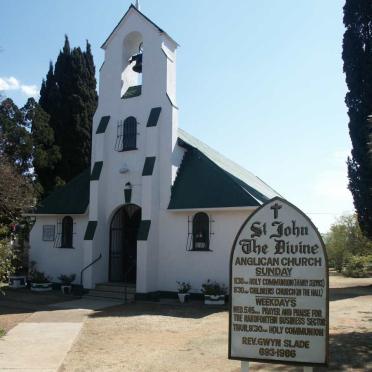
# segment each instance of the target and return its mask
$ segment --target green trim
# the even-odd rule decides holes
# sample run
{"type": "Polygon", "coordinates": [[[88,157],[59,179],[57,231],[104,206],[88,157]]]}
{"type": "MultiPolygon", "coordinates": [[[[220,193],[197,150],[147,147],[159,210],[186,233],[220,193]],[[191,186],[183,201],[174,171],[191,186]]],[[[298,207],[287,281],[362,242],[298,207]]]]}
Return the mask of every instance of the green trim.
{"type": "Polygon", "coordinates": [[[98,222],[96,221],[89,221],[87,225],[87,227],[85,233],[84,240],[93,240],[95,233],[98,222]]]}
{"type": "Polygon", "coordinates": [[[94,166],[91,173],[90,180],[92,181],[99,180],[101,173],[103,165],[103,161],[98,161],[100,162],[95,162],[94,166]]]}
{"type": "Polygon", "coordinates": [[[103,116],[100,121],[100,122],[96,131],[96,135],[97,134],[105,133],[107,127],[110,119],[110,116],[103,116]]]}
{"type": "Polygon", "coordinates": [[[138,96],[140,96],[142,91],[142,85],[136,85],[138,86],[133,86],[129,87],[122,97],[120,98],[124,99],[127,99],[132,98],[138,96]]]}
{"type": "Polygon", "coordinates": [[[143,169],[142,176],[151,176],[153,173],[156,157],[146,157],[143,169]]]}
{"type": "Polygon", "coordinates": [[[162,108],[160,107],[154,107],[156,108],[152,108],[147,122],[147,127],[153,127],[157,126],[158,121],[161,111],[162,108]]]}
{"type": "Polygon", "coordinates": [[[147,241],[150,229],[151,224],[151,220],[141,220],[140,225],[138,230],[137,239],[139,241],[147,241]]]}
{"type": "Polygon", "coordinates": [[[61,214],[65,215],[78,214],[83,214],[86,212],[89,202],[90,174],[90,170],[88,167],[86,170],[74,178],[72,180],[62,187],[53,192],[40,202],[36,209],[35,214],[61,214]]]}

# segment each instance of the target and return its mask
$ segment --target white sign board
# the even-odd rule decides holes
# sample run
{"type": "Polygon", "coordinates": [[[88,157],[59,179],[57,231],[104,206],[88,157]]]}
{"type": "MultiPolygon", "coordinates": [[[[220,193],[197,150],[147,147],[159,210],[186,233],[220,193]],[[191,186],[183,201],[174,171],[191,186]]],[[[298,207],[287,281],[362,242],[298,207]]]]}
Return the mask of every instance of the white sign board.
{"type": "Polygon", "coordinates": [[[236,238],[231,252],[230,275],[229,359],[312,365],[326,365],[328,357],[328,265],[324,245],[319,233],[308,217],[293,205],[280,198],[274,198],[259,208],[245,221],[236,238]]]}

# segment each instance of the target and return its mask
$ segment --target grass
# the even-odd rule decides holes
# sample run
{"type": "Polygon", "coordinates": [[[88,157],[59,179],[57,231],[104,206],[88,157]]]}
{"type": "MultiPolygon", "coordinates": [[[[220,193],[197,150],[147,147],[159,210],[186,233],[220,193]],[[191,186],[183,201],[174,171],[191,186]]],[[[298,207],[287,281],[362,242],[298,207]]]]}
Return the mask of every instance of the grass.
{"type": "Polygon", "coordinates": [[[0,338],[3,337],[6,333],[6,331],[5,330],[0,328],[0,338]]]}

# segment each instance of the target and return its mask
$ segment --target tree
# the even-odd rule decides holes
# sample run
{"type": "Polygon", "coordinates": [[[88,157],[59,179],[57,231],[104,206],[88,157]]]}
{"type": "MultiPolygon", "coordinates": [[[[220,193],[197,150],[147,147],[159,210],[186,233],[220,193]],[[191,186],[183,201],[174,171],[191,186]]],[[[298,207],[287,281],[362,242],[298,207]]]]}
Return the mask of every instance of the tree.
{"type": "Polygon", "coordinates": [[[33,160],[32,163],[34,170],[34,180],[40,193],[45,194],[49,193],[59,181],[54,175],[54,171],[57,163],[60,161],[61,157],[59,149],[55,144],[55,138],[53,129],[50,127],[49,123],[50,117],[33,98],[29,98],[26,104],[22,109],[24,120],[31,129],[32,145],[33,145],[32,156],[33,160]]]}
{"type": "Polygon", "coordinates": [[[340,272],[344,266],[352,256],[367,256],[372,254],[372,242],[362,234],[360,227],[359,227],[356,215],[350,215],[348,216],[344,216],[340,218],[331,226],[330,231],[325,238],[325,243],[327,248],[328,258],[331,266],[335,267],[340,272]]]}
{"type": "Polygon", "coordinates": [[[58,57],[54,67],[51,63],[45,80],[42,84],[39,102],[44,111],[50,115],[49,123],[55,134],[55,144],[60,148],[61,158],[51,171],[51,176],[56,181],[59,176],[61,182],[67,182],[80,173],[90,165],[92,120],[97,104],[95,69],[90,45],[87,41],[85,53],[79,48],[70,48],[68,37],[66,35],[64,46],[58,57]]]}
{"type": "Polygon", "coordinates": [[[28,124],[24,121],[24,117],[23,113],[11,99],[7,98],[0,103],[0,156],[4,156],[14,164],[20,173],[25,174],[29,174],[32,160],[32,139],[29,131],[28,124]]]}
{"type": "Polygon", "coordinates": [[[372,2],[368,0],[346,0],[344,8],[344,22],[346,29],[343,40],[343,54],[344,68],[348,90],[345,101],[348,108],[349,122],[349,130],[352,143],[352,152],[347,161],[349,182],[349,188],[353,196],[354,204],[357,214],[360,227],[365,236],[372,238],[372,126],[369,118],[372,114],[372,2]]]}
{"type": "Polygon", "coordinates": [[[14,226],[23,221],[22,212],[33,206],[34,202],[34,197],[32,185],[29,178],[22,175],[19,171],[4,154],[0,154],[0,282],[4,280],[6,276],[13,272],[16,268],[15,252],[10,245],[11,236],[14,231],[14,226]]]}

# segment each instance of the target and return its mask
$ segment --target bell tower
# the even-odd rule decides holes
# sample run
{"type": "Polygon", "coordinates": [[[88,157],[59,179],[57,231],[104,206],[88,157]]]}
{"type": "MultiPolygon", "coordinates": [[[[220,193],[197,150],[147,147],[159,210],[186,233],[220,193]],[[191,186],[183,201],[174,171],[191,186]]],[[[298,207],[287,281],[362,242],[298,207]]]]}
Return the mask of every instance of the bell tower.
{"type": "Polygon", "coordinates": [[[84,261],[88,264],[101,254],[103,258],[85,273],[84,286],[93,287],[94,283],[108,281],[107,272],[104,268],[109,266],[110,222],[114,213],[125,204],[133,204],[141,208],[141,222],[137,245],[137,275],[136,288],[137,292],[148,292],[156,286],[157,274],[151,267],[156,265],[159,238],[158,233],[160,211],[166,210],[170,199],[170,192],[181,157],[176,146],[178,123],[178,108],[176,104],[176,51],[178,44],[163,30],[141,12],[137,0],[136,7],[132,4],[102,46],[105,54],[104,62],[100,69],[98,107],[93,119],[92,146],[92,168],[90,188],[89,220],[96,225],[94,240],[86,242],[84,261]]]}

